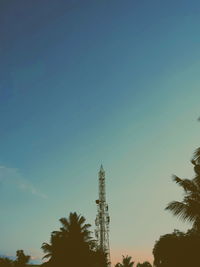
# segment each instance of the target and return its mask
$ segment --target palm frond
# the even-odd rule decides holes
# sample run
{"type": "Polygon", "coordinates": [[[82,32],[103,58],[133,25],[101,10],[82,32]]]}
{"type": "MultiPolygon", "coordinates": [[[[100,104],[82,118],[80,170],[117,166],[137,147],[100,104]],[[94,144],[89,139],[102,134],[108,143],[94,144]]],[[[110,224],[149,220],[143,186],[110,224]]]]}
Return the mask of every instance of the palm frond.
{"type": "Polygon", "coordinates": [[[172,201],[167,205],[166,210],[170,210],[173,214],[174,215],[180,218],[181,220],[186,221],[192,222],[194,223],[197,216],[196,213],[196,211],[191,205],[176,201],[172,201]]]}
{"type": "Polygon", "coordinates": [[[193,161],[194,159],[196,163],[200,163],[200,147],[196,149],[193,156],[193,161]]]}
{"type": "Polygon", "coordinates": [[[47,243],[43,243],[41,247],[44,252],[47,253],[45,252],[50,252],[52,250],[52,246],[51,245],[47,243]]]}
{"type": "Polygon", "coordinates": [[[134,262],[130,260],[132,260],[132,257],[130,256],[123,256],[122,262],[122,266],[125,267],[132,267],[134,264],[134,262]]]}
{"type": "Polygon", "coordinates": [[[187,191],[185,192],[189,191],[193,192],[194,191],[198,191],[198,188],[195,182],[195,181],[187,179],[182,179],[178,177],[175,175],[173,175],[173,181],[174,181],[184,189],[184,191],[187,191]]]}
{"type": "Polygon", "coordinates": [[[59,220],[62,225],[62,229],[66,231],[69,229],[70,223],[67,218],[62,218],[59,220]]]}
{"type": "Polygon", "coordinates": [[[45,255],[41,258],[43,259],[50,258],[52,256],[51,253],[45,255]]]}

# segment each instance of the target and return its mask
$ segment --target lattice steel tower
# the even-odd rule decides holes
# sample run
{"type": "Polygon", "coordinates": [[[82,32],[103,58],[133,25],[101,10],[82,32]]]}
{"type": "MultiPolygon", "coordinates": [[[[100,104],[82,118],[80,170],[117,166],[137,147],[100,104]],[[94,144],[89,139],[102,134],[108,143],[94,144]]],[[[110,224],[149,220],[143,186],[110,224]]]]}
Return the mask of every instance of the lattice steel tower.
{"type": "Polygon", "coordinates": [[[102,165],[101,165],[99,173],[99,199],[95,201],[97,205],[97,211],[98,211],[95,222],[96,226],[95,234],[98,242],[98,246],[102,251],[106,253],[108,262],[108,266],[111,266],[110,259],[109,237],[109,227],[110,219],[108,211],[108,206],[106,202],[105,180],[105,172],[102,165]]]}

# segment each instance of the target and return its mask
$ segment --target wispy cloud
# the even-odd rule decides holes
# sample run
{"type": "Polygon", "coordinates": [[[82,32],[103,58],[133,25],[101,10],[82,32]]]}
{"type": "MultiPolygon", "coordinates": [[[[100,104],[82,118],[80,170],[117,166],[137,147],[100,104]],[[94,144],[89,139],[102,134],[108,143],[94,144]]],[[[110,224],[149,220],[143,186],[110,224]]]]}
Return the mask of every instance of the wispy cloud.
{"type": "Polygon", "coordinates": [[[48,196],[38,190],[35,186],[26,179],[25,179],[17,168],[9,168],[5,166],[0,166],[0,182],[2,183],[9,184],[13,185],[20,190],[27,192],[31,194],[42,198],[44,199],[48,198],[46,197],[48,196]]]}

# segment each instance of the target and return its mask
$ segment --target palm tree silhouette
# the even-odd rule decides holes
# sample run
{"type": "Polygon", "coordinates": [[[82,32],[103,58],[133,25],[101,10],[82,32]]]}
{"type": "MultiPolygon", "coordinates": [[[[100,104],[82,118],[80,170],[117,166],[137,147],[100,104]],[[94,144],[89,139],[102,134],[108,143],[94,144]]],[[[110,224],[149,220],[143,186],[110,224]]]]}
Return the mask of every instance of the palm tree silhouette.
{"type": "Polygon", "coordinates": [[[135,262],[130,261],[132,260],[132,257],[127,255],[125,258],[125,256],[121,256],[124,257],[122,259],[122,263],[118,263],[114,266],[117,267],[133,267],[134,263],[135,262]]]}
{"type": "Polygon", "coordinates": [[[62,226],[60,229],[59,233],[64,236],[68,236],[68,238],[76,239],[76,242],[84,242],[90,244],[92,243],[91,231],[89,231],[89,228],[92,226],[89,224],[85,224],[86,220],[83,216],[79,215],[78,216],[76,212],[72,213],[70,213],[69,218],[61,218],[60,221],[62,225],[62,226]]]}
{"type": "Polygon", "coordinates": [[[42,249],[46,255],[42,258],[50,258],[50,260],[53,260],[58,254],[59,246],[61,243],[60,235],[58,233],[54,232],[52,232],[50,242],[50,244],[46,243],[43,243],[41,249],[42,247],[42,249]]]}
{"type": "Polygon", "coordinates": [[[95,246],[95,242],[92,238],[89,229],[91,224],[85,224],[85,219],[82,215],[77,215],[77,213],[70,213],[69,218],[61,218],[60,221],[62,226],[59,231],[54,231],[51,235],[50,244],[46,243],[42,243],[42,249],[46,254],[43,258],[50,258],[49,263],[55,266],[68,266],[72,267],[79,266],[91,266],[92,252],[95,246]]]}
{"type": "Polygon", "coordinates": [[[200,148],[199,148],[195,151],[194,156],[192,161],[191,161],[194,166],[195,177],[191,180],[187,179],[182,179],[176,176],[173,176],[173,180],[184,189],[185,196],[182,202],[177,201],[173,201],[168,204],[166,208],[166,210],[170,210],[175,216],[177,216],[184,221],[188,221],[192,223],[193,225],[193,229],[198,230],[196,231],[200,232],[200,148]]]}

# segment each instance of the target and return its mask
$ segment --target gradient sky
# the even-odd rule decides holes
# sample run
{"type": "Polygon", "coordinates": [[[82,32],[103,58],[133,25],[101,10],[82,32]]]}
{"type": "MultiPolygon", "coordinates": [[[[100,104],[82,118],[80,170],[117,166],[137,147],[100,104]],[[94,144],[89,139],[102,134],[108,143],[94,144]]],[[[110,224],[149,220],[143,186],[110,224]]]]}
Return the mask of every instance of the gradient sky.
{"type": "Polygon", "coordinates": [[[180,222],[164,209],[168,201],[182,199],[182,191],[170,180],[173,172],[181,177],[192,177],[192,167],[190,161],[193,152],[199,145],[199,136],[200,124],[196,121],[200,113],[200,4],[199,0],[186,1],[182,0],[61,0],[19,0],[15,1],[1,0],[0,5],[0,240],[0,254],[15,255],[16,249],[22,249],[36,258],[42,258],[41,243],[49,241],[51,231],[59,228],[59,218],[68,216],[69,212],[76,211],[86,217],[88,222],[93,225],[96,214],[95,200],[98,194],[98,183],[97,174],[101,163],[103,163],[107,181],[107,199],[109,204],[111,220],[110,241],[113,262],[120,259],[122,254],[129,254],[136,260],[152,260],[152,247],[161,234],[169,233],[176,229],[184,230],[191,226],[180,222]]]}

